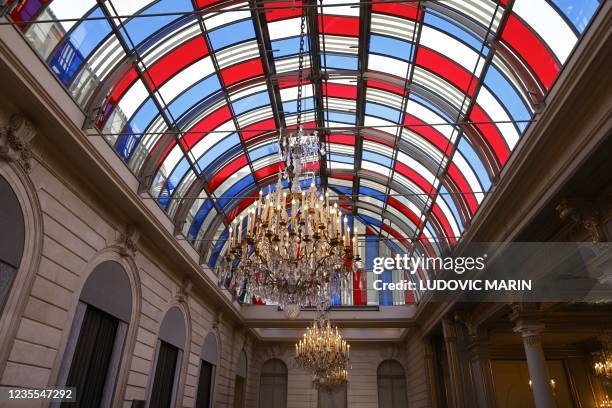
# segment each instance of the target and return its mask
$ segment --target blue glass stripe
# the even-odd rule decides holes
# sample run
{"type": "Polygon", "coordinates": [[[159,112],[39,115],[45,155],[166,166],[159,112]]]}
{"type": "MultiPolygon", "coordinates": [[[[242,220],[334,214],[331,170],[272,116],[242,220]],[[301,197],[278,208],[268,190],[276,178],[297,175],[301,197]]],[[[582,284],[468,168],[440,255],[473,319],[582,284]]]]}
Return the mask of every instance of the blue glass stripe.
{"type": "Polygon", "coordinates": [[[321,54],[321,66],[325,68],[339,69],[356,70],[358,66],[358,60],[356,56],[350,56],[331,54],[325,53],[327,54],[321,54]]]}
{"type": "Polygon", "coordinates": [[[133,116],[125,131],[126,134],[121,135],[118,140],[116,149],[122,158],[127,161],[130,158],[142,136],[141,134],[133,135],[129,133],[134,132],[143,132],[147,129],[151,122],[159,112],[153,100],[149,97],[133,116]]]}
{"type": "Polygon", "coordinates": [[[223,247],[223,246],[227,240],[228,236],[228,231],[226,228],[223,233],[220,236],[216,243],[215,242],[214,250],[211,254],[209,261],[209,265],[212,269],[216,266],[217,260],[223,247]]]}
{"type": "MultiPolygon", "coordinates": [[[[287,56],[296,55],[299,53],[299,37],[293,37],[272,41],[271,43],[273,56],[275,59],[282,58],[287,56]]],[[[305,40],[304,47],[305,52],[309,52],[309,42],[305,40]]]]}
{"type": "Polygon", "coordinates": [[[386,156],[370,151],[364,149],[362,153],[363,159],[386,167],[390,169],[392,166],[392,159],[386,156]]]}
{"type": "MultiPolygon", "coordinates": [[[[50,67],[64,85],[68,85],[72,80],[85,60],[89,55],[112,30],[107,20],[89,20],[80,22],[63,41],[62,45],[57,48],[49,63],[50,67]]],[[[104,15],[100,7],[96,7],[87,17],[96,18],[103,17],[104,15]]]]}
{"type": "Polygon", "coordinates": [[[325,119],[329,121],[342,123],[349,124],[356,124],[356,115],[353,113],[346,113],[334,111],[325,111],[325,119]]]}
{"type": "MultiPolygon", "coordinates": [[[[145,40],[151,40],[152,35],[173,21],[182,19],[180,15],[167,15],[163,16],[155,16],[139,18],[133,18],[125,24],[121,32],[129,45],[131,39],[136,46],[145,40]]],[[[152,5],[138,15],[189,12],[194,10],[190,0],[160,0],[152,5]]],[[[150,41],[147,42],[151,45],[150,41]]]]}
{"type": "Polygon", "coordinates": [[[411,43],[397,39],[379,35],[370,34],[369,52],[385,55],[397,59],[410,62],[412,47],[411,43]]]}
{"type": "Polygon", "coordinates": [[[216,50],[218,50],[231,45],[245,41],[249,39],[255,38],[255,33],[252,21],[250,18],[242,21],[218,28],[209,32],[209,36],[212,47],[216,50]]]}
{"type": "MultiPolygon", "coordinates": [[[[515,120],[527,120],[531,119],[530,113],[524,101],[515,89],[502,73],[492,64],[486,74],[484,82],[487,87],[491,89],[492,93],[496,95],[501,104],[508,110],[511,117],[515,120]]],[[[529,122],[522,122],[515,125],[520,129],[520,133],[524,132],[529,122]]]]}
{"type": "Polygon", "coordinates": [[[199,209],[195,216],[191,226],[189,230],[188,236],[187,238],[194,244],[198,233],[205,219],[213,208],[213,203],[211,199],[206,199],[199,209]]]}
{"type": "Polygon", "coordinates": [[[454,24],[446,20],[437,16],[435,11],[428,9],[424,15],[424,23],[440,30],[463,41],[476,51],[479,52],[482,45],[482,39],[479,39],[477,35],[472,32],[462,25],[460,27],[455,24],[459,24],[456,20],[454,24]]]}
{"type": "Polygon", "coordinates": [[[440,190],[440,197],[444,201],[451,211],[455,220],[455,221],[458,226],[460,231],[463,232],[463,228],[460,216],[454,201],[453,196],[449,195],[448,190],[442,186],[440,190]]]}
{"type": "Polygon", "coordinates": [[[354,157],[352,156],[343,155],[339,154],[330,154],[329,156],[329,160],[332,161],[348,164],[350,164],[354,165],[354,157]]]}
{"type": "Polygon", "coordinates": [[[463,138],[461,138],[458,146],[460,153],[464,156],[466,160],[471,166],[476,174],[479,181],[484,191],[488,191],[491,186],[491,181],[482,161],[468,141],[463,138]]]}
{"type": "Polygon", "coordinates": [[[370,115],[384,119],[394,123],[398,123],[401,119],[401,114],[400,110],[389,107],[375,103],[370,102],[366,102],[366,115],[370,115]]]}
{"type": "Polygon", "coordinates": [[[269,95],[267,91],[263,91],[255,94],[250,95],[239,100],[233,102],[232,105],[235,115],[239,115],[243,113],[266,105],[270,105],[270,100],[269,95]]]}
{"type": "Polygon", "coordinates": [[[278,145],[274,143],[262,146],[255,149],[249,150],[248,154],[251,161],[253,162],[265,156],[274,155],[278,154],[278,145]]]}
{"type": "Polygon", "coordinates": [[[239,200],[232,199],[236,196],[247,195],[242,193],[249,187],[255,188],[256,186],[253,176],[250,174],[245,177],[234,184],[218,199],[219,206],[225,210],[232,208],[238,204],[239,200]]]}
{"type": "Polygon", "coordinates": [[[168,106],[168,110],[174,119],[179,118],[185,114],[188,110],[198,102],[205,99],[222,88],[216,73],[197,83],[173,100],[168,106]]]}
{"type": "Polygon", "coordinates": [[[577,30],[582,34],[593,17],[599,6],[599,4],[604,2],[596,0],[553,0],[553,2],[572,23],[577,30]]]}
{"type": "MultiPolygon", "coordinates": [[[[209,170],[209,166],[213,165],[220,158],[226,156],[232,157],[243,149],[240,145],[240,139],[238,133],[233,133],[219,141],[203,154],[197,161],[198,167],[204,171],[209,170]]],[[[210,137],[210,135],[204,137],[210,137]]]]}
{"type": "MultiPolygon", "coordinates": [[[[284,115],[291,115],[297,113],[297,100],[292,100],[290,101],[286,101],[282,103],[284,115]]],[[[308,111],[314,109],[315,104],[313,96],[308,98],[302,99],[302,112],[308,111]]]]}

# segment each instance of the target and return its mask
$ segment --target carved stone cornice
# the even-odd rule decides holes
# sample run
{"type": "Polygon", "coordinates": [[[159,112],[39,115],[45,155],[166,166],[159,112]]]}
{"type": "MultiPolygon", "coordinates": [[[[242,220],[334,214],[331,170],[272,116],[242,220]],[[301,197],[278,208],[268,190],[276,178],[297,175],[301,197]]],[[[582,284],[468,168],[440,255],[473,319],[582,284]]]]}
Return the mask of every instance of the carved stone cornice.
{"type": "Polygon", "coordinates": [[[33,124],[24,116],[18,113],[12,115],[7,125],[0,125],[0,158],[12,162],[16,162],[22,165],[27,172],[31,169],[30,159],[31,157],[31,141],[36,135],[36,130],[33,124]]]}

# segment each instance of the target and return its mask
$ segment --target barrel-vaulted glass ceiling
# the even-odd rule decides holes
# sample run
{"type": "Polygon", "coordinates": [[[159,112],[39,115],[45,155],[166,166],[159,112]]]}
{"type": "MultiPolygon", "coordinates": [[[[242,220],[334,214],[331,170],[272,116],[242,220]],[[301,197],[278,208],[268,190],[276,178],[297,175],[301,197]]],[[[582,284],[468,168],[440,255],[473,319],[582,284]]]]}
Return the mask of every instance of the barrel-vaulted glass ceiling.
{"type": "Polygon", "coordinates": [[[214,268],[227,235],[226,227],[274,182],[281,164],[277,152],[278,127],[295,127],[300,19],[304,7],[306,16],[306,42],[304,106],[306,128],[319,129],[328,154],[319,164],[319,182],[329,187],[338,197],[365,244],[371,236],[384,240],[392,250],[434,254],[455,243],[461,236],[530,123],[599,6],[598,0],[519,0],[369,1],[343,0],[273,1],[157,0],[22,0],[10,17],[85,112],[102,108],[92,127],[102,134],[174,222],[178,231],[202,253],[203,261],[214,268]]]}

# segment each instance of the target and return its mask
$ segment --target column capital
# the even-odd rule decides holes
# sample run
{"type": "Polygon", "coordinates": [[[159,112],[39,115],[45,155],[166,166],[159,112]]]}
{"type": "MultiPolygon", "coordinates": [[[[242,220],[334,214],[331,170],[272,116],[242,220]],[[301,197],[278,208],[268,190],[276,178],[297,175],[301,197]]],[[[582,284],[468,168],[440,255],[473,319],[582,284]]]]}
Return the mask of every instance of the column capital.
{"type": "Polygon", "coordinates": [[[531,346],[535,345],[540,344],[540,335],[545,326],[542,324],[534,322],[527,322],[519,320],[516,324],[514,328],[514,332],[520,333],[522,337],[525,344],[531,346]]]}

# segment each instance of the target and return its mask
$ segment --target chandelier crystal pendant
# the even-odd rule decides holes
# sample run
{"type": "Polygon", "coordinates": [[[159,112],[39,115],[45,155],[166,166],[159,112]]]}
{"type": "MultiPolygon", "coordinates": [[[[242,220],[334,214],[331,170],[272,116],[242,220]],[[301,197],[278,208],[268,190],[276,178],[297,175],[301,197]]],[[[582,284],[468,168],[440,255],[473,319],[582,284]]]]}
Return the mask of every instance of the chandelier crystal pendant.
{"type": "Polygon", "coordinates": [[[325,317],[324,312],[306,331],[303,338],[295,345],[295,358],[297,363],[303,368],[312,373],[315,380],[315,385],[318,381],[322,384],[326,382],[331,385],[332,380],[337,383],[339,376],[345,372],[345,377],[349,374],[347,373],[349,365],[350,347],[347,341],[342,339],[337,327],[332,327],[329,321],[325,317]]]}

